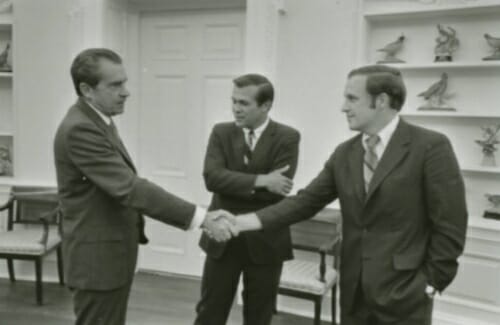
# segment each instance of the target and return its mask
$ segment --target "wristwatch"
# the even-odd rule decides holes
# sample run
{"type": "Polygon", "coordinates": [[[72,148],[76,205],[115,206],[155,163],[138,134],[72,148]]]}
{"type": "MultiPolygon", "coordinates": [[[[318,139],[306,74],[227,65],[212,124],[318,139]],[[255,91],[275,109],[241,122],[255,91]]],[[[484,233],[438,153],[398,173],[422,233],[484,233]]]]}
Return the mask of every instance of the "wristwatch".
{"type": "Polygon", "coordinates": [[[437,290],[432,286],[431,285],[427,285],[425,289],[425,293],[429,298],[433,298],[435,295],[437,290]]]}

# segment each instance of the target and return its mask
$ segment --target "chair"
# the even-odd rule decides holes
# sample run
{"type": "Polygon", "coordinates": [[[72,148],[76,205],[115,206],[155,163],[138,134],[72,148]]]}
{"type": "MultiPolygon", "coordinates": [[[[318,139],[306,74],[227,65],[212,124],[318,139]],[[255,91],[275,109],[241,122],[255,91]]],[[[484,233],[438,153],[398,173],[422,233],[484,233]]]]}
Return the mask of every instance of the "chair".
{"type": "MultiPolygon", "coordinates": [[[[312,220],[308,220],[296,224],[291,227],[292,239],[292,243],[294,250],[301,250],[319,253],[319,262],[313,262],[297,259],[284,262],[278,292],[278,294],[314,301],[314,325],[320,325],[321,308],[323,297],[331,291],[332,324],[336,324],[336,290],[338,278],[338,271],[341,239],[338,225],[322,221],[312,220]],[[334,255],[334,259],[333,266],[326,266],[326,254],[334,255]]],[[[324,211],[321,213],[326,214],[337,213],[332,210],[328,211],[324,211]]]]}
{"type": "Polygon", "coordinates": [[[42,278],[42,267],[44,257],[57,250],[57,265],[60,285],[64,284],[63,266],[60,230],[60,214],[58,208],[58,201],[56,188],[40,187],[14,186],[11,190],[10,198],[7,203],[0,207],[0,211],[7,211],[7,231],[0,231],[0,259],[6,259],[10,281],[15,283],[14,265],[13,260],[33,260],[35,264],[36,284],[36,300],[39,306],[43,304],[42,278]]]}

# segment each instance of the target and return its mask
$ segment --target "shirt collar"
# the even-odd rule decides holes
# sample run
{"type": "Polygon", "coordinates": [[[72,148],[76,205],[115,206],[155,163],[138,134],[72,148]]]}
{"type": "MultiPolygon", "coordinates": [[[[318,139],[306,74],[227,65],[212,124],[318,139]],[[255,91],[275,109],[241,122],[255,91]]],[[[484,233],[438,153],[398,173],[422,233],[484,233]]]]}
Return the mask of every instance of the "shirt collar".
{"type": "Polygon", "coordinates": [[[105,115],[91,104],[90,102],[86,101],[84,102],[97,113],[100,118],[104,121],[107,126],[111,125],[112,119],[108,116],[105,115]]]}
{"type": "MultiPolygon", "coordinates": [[[[264,123],[258,127],[259,128],[254,129],[254,134],[256,138],[259,138],[260,136],[264,131],[267,127],[270,121],[269,117],[267,117],[264,123]]],[[[249,132],[251,130],[248,128],[243,128],[243,130],[246,136],[249,132]]]]}
{"type": "MultiPolygon", "coordinates": [[[[381,145],[385,148],[389,142],[392,136],[396,129],[400,119],[399,115],[396,115],[390,122],[379,131],[377,135],[379,136],[381,145]]],[[[366,139],[371,136],[363,132],[363,146],[366,142],[366,139]]]]}

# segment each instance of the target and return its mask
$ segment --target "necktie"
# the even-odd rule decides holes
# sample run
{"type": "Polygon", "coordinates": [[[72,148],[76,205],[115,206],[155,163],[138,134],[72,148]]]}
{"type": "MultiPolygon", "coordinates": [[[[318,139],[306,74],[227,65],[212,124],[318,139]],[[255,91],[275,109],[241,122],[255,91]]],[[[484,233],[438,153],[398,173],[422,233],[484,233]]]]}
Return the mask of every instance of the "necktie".
{"type": "Polygon", "coordinates": [[[246,144],[247,144],[245,149],[244,158],[245,164],[248,164],[252,157],[252,153],[254,145],[255,139],[255,133],[253,129],[250,129],[247,135],[246,140],[246,144]]]}
{"type": "Polygon", "coordinates": [[[369,137],[365,140],[366,146],[364,157],[364,164],[363,164],[365,188],[366,193],[368,193],[369,186],[374,173],[378,164],[378,157],[375,151],[375,146],[379,143],[380,139],[378,135],[374,135],[369,137]]]}

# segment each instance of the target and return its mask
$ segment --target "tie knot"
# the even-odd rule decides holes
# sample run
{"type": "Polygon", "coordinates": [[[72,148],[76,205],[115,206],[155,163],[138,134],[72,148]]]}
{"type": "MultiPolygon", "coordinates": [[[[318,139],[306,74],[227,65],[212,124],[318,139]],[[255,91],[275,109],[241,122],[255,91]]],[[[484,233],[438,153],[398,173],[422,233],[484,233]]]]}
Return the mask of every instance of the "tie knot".
{"type": "Polygon", "coordinates": [[[254,130],[253,129],[249,129],[249,131],[248,135],[253,137],[255,134],[254,130]]]}
{"type": "Polygon", "coordinates": [[[371,135],[373,136],[369,136],[366,140],[366,144],[368,148],[373,149],[374,149],[377,144],[379,143],[380,139],[381,138],[377,135],[371,135]]]}

